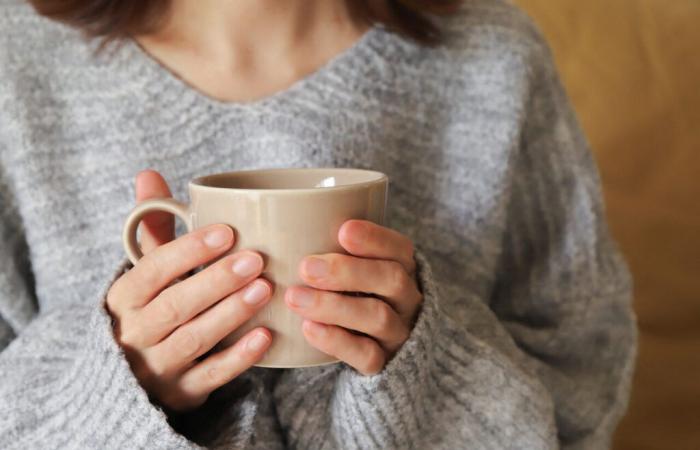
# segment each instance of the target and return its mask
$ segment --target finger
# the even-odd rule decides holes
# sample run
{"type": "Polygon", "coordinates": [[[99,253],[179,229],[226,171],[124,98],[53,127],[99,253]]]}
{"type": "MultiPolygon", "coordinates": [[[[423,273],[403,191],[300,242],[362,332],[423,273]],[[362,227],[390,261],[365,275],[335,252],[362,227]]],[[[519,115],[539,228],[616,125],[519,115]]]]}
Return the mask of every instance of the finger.
{"type": "Polygon", "coordinates": [[[342,254],[333,253],[321,255],[314,255],[304,258],[300,265],[300,276],[304,282],[314,288],[333,291],[356,291],[375,294],[384,297],[399,314],[403,316],[410,316],[420,302],[422,298],[415,281],[398,262],[363,258],[342,254]]]}
{"type": "Polygon", "coordinates": [[[191,270],[206,263],[225,252],[232,246],[234,239],[233,231],[229,226],[221,224],[215,224],[196,230],[168,243],[158,247],[138,261],[134,267],[116,280],[110,289],[107,298],[107,302],[110,310],[119,313],[127,309],[139,308],[146,304],[172,281],[191,270]]]}
{"type": "Polygon", "coordinates": [[[251,251],[242,251],[225,257],[192,276],[164,290],[152,301],[145,306],[133,319],[136,327],[140,329],[138,342],[131,342],[131,344],[143,347],[153,345],[158,342],[178,327],[230,294],[239,290],[256,278],[261,272],[263,268],[263,258],[258,254],[251,251]]]}
{"type": "Polygon", "coordinates": [[[272,290],[271,282],[261,279],[257,279],[246,287],[227,297],[203,313],[178,328],[158,344],[145,350],[144,354],[154,372],[161,376],[178,372],[189,365],[196,359],[212,349],[216,344],[251,318],[269,301],[272,290]]]}
{"type": "Polygon", "coordinates": [[[209,395],[213,391],[237,377],[261,359],[272,342],[272,337],[270,331],[264,328],[255,328],[249,332],[238,341],[234,345],[212,355],[188,370],[181,376],[178,382],[178,390],[187,397],[196,398],[209,395]]]}
{"type": "Polygon", "coordinates": [[[341,226],[338,236],[340,245],[351,254],[356,256],[389,260],[394,260],[400,263],[410,275],[414,274],[416,267],[413,242],[406,236],[394,230],[381,226],[369,221],[352,219],[347,221],[341,226]]]}
{"type": "MultiPolygon", "coordinates": [[[[142,250],[144,254],[148,253],[157,247],[174,239],[174,218],[172,214],[161,212],[153,212],[146,215],[140,224],[142,228],[140,242],[142,250]]],[[[153,170],[145,170],[138,173],[136,180],[136,199],[138,204],[145,200],[155,198],[166,198],[173,197],[167,183],[161,175],[161,174],[153,170]]]]}
{"type": "Polygon", "coordinates": [[[337,293],[300,286],[292,286],[286,290],[284,299],[287,305],[296,313],[306,319],[325,324],[335,325],[348,329],[364,333],[376,339],[384,349],[390,352],[396,351],[406,340],[409,334],[409,329],[392,307],[380,299],[369,297],[353,297],[337,293]]]}
{"type": "Polygon", "coordinates": [[[386,361],[386,354],[376,341],[368,337],[355,335],[344,329],[336,326],[317,323],[306,319],[301,327],[307,342],[314,347],[327,354],[335,357],[351,366],[364,375],[372,375],[382,371],[386,361]]]}

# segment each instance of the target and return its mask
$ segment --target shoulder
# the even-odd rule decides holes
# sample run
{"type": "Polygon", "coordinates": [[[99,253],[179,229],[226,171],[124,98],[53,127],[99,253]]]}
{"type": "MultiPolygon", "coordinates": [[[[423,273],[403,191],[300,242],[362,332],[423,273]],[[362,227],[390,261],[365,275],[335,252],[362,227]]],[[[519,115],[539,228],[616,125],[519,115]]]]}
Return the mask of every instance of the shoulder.
{"type": "Polygon", "coordinates": [[[45,37],[47,33],[59,31],[66,27],[50,20],[38,14],[29,1],[25,0],[0,0],[0,25],[2,28],[2,41],[4,45],[20,42],[25,42],[29,43],[38,41],[45,37]]]}
{"type": "MultiPolygon", "coordinates": [[[[551,80],[556,76],[550,49],[542,33],[531,18],[508,0],[464,0],[459,9],[448,15],[433,17],[433,21],[441,33],[443,38],[439,45],[430,47],[421,45],[400,36],[387,40],[379,52],[386,54],[394,73],[409,73],[410,77],[404,76],[401,81],[413,84],[420,93],[421,101],[439,102],[447,111],[467,107],[479,110],[481,114],[495,112],[513,117],[522,115],[533,93],[545,78],[551,80]]],[[[462,118],[456,113],[451,115],[456,121],[462,118]]]]}
{"type": "Polygon", "coordinates": [[[514,119],[512,123],[520,139],[519,145],[511,148],[518,152],[536,152],[538,158],[530,154],[524,155],[533,165],[521,171],[520,177],[543,179],[551,175],[544,161],[561,160],[561,168],[572,171],[583,170],[588,172],[578,175],[596,177],[595,166],[587,141],[556,67],[551,49],[541,30],[527,14],[507,0],[466,0],[460,12],[443,20],[446,37],[441,57],[444,64],[449,67],[459,81],[447,84],[451,86],[449,100],[476,103],[481,111],[498,112],[514,119]]]}
{"type": "Polygon", "coordinates": [[[501,51],[507,54],[516,53],[529,57],[537,56],[537,52],[548,51],[547,43],[538,27],[534,22],[524,11],[507,0],[465,0],[460,9],[451,15],[438,18],[437,23],[445,35],[445,47],[457,52],[488,52],[501,51]]]}
{"type": "Polygon", "coordinates": [[[4,114],[9,114],[6,109],[16,107],[24,107],[31,103],[35,105],[42,103],[36,100],[40,97],[56,94],[56,87],[61,86],[67,81],[81,77],[81,72],[91,60],[94,45],[78,30],[42,16],[36,12],[31,4],[25,0],[0,0],[0,104],[4,104],[5,108],[0,109],[0,123],[4,114]]]}
{"type": "Polygon", "coordinates": [[[42,65],[55,58],[51,57],[80,38],[80,34],[77,30],[39,15],[27,0],[0,0],[0,64],[0,70],[4,70],[3,77],[8,76],[8,71],[14,71],[38,64],[42,65]]]}
{"type": "MultiPolygon", "coordinates": [[[[27,35],[44,32],[47,25],[52,24],[58,28],[64,27],[40,15],[33,6],[29,0],[0,0],[0,23],[4,26],[3,31],[18,31],[25,30],[27,35]],[[39,27],[34,29],[30,26],[39,27]]],[[[3,35],[8,34],[4,32],[3,35]]]]}
{"type": "Polygon", "coordinates": [[[443,43],[439,47],[432,51],[435,62],[440,65],[448,78],[458,78],[472,80],[483,87],[488,80],[495,81],[501,80],[509,86],[526,91],[532,87],[534,79],[541,75],[543,69],[551,70],[553,66],[551,51],[547,42],[539,28],[527,14],[508,0],[465,0],[460,9],[451,15],[438,18],[436,23],[444,35],[443,43]]]}

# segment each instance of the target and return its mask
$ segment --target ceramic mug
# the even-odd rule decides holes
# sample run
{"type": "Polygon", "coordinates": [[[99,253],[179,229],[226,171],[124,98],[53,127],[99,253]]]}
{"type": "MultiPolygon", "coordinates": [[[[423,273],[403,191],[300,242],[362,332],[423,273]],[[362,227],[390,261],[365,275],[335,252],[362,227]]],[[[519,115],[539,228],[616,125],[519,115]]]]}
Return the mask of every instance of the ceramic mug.
{"type": "Polygon", "coordinates": [[[348,219],[364,219],[383,225],[389,180],[385,174],[371,170],[336,168],[291,168],[228,172],[196,178],[189,183],[190,205],[168,198],[146,200],[135,207],[124,222],[123,243],[129,259],[135,264],[142,255],[137,239],[138,224],[145,215],[154,211],[166,211],[184,220],[189,231],[215,223],[229,224],[236,232],[236,244],[227,254],[244,249],[252,249],[262,254],[266,264],[262,276],[274,283],[274,293],[269,303],[251,319],[221,342],[218,347],[231,345],[248,331],[258,326],[269,328],[273,335],[272,345],[256,366],[286,368],[314,366],[336,362],[335,358],[312,347],[307,343],[301,331],[302,319],[287,308],[283,299],[286,287],[303,283],[298,274],[299,263],[306,255],[332,252],[347,253],[339,244],[337,236],[340,226],[348,219]]]}

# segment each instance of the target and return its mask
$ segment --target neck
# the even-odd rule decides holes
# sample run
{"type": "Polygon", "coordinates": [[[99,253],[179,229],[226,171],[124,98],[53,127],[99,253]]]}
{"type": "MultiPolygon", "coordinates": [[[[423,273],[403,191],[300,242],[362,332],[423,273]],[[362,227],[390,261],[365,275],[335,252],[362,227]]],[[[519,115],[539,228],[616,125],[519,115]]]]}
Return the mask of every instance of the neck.
{"type": "Polygon", "coordinates": [[[357,38],[366,28],[354,18],[346,0],[199,0],[195,2],[190,0],[172,0],[170,13],[161,30],[145,38],[189,49],[201,56],[207,57],[229,67],[255,65],[255,60],[284,60],[298,48],[309,48],[309,43],[320,49],[329,37],[333,43],[344,36],[351,41],[357,38]]]}
{"type": "Polygon", "coordinates": [[[335,55],[352,45],[369,28],[367,24],[356,18],[348,6],[353,0],[173,0],[164,25],[154,33],[135,37],[148,52],[192,86],[208,95],[224,101],[247,101],[277,92],[316,70],[335,55]]]}

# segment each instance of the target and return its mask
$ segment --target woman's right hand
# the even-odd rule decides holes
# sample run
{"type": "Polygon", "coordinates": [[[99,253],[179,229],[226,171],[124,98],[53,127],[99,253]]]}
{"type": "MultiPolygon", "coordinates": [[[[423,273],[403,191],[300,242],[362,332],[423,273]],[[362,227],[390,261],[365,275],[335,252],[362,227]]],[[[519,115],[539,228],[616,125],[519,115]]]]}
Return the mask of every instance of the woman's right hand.
{"type": "MultiPolygon", "coordinates": [[[[193,269],[220,256],[233,246],[234,232],[228,225],[217,224],[198,229],[179,238],[150,248],[134,267],[113,283],[107,295],[107,307],[115,322],[115,337],[124,350],[133,372],[145,390],[163,406],[176,411],[185,411],[200,406],[214,390],[235,378],[260,359],[271,343],[272,337],[268,329],[254,328],[232,346],[198,360],[222,339],[252,317],[271,298],[272,284],[260,277],[263,267],[263,258],[253,251],[240,251],[222,258],[201,271],[183,280],[177,279],[193,269]]],[[[151,235],[147,238],[151,243],[157,240],[151,235]]]]}

